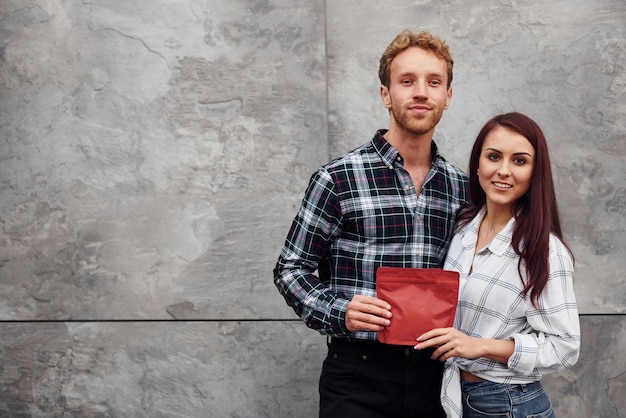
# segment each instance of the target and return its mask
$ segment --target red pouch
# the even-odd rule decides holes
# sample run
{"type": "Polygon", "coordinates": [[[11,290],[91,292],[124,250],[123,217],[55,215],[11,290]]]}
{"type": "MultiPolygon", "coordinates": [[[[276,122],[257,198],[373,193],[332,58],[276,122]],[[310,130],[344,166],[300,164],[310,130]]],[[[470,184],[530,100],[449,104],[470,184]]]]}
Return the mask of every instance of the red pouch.
{"type": "Polygon", "coordinates": [[[377,297],[388,302],[391,306],[392,317],[390,325],[378,333],[378,338],[380,342],[388,344],[414,346],[418,336],[434,328],[449,327],[453,326],[457,303],[459,287],[459,272],[438,269],[427,269],[388,267],[379,267],[376,274],[376,285],[377,297]]]}

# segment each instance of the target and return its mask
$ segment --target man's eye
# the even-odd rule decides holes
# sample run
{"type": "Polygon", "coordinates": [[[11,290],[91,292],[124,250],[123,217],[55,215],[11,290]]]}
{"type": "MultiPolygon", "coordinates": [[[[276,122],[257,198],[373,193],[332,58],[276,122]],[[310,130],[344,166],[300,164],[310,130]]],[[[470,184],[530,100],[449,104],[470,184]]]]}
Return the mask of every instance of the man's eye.
{"type": "Polygon", "coordinates": [[[401,84],[405,85],[409,85],[413,82],[410,80],[403,80],[402,79],[401,84]]]}

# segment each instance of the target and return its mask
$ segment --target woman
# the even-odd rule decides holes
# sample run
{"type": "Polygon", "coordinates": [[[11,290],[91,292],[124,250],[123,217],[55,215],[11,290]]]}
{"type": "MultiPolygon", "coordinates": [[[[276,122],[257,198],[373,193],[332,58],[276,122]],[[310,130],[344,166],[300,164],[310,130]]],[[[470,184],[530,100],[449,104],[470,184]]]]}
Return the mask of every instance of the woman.
{"type": "Polygon", "coordinates": [[[416,349],[437,347],[432,356],[446,362],[441,398],[448,417],[555,417],[549,400],[539,381],[544,374],[573,366],[579,357],[580,333],[577,307],[573,287],[573,257],[563,240],[546,142],[543,132],[533,120],[520,113],[507,113],[495,117],[486,123],[476,139],[470,158],[470,201],[458,214],[456,230],[443,268],[460,272],[459,301],[454,328],[434,329],[418,337],[416,349]]]}

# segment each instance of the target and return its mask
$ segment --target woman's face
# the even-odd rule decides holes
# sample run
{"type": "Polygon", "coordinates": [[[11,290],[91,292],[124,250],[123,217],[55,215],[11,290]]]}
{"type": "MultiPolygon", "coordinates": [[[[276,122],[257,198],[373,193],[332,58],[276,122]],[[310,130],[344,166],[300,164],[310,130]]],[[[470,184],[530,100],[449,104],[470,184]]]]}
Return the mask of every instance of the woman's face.
{"type": "Polygon", "coordinates": [[[523,136],[504,127],[497,127],[487,135],[483,144],[478,166],[478,176],[480,185],[486,195],[486,204],[493,209],[506,209],[510,210],[516,201],[526,194],[529,188],[533,172],[535,157],[535,150],[531,143],[523,136]]]}

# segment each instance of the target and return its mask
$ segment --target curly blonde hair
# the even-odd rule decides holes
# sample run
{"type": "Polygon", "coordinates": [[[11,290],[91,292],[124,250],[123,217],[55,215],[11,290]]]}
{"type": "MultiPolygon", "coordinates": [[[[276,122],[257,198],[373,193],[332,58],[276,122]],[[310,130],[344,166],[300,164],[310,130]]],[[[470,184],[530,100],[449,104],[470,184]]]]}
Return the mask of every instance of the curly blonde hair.
{"type": "Polygon", "coordinates": [[[389,88],[390,82],[390,67],[393,60],[399,54],[405,50],[412,47],[418,47],[427,51],[433,52],[438,58],[442,59],[446,62],[447,70],[447,87],[450,88],[453,77],[453,60],[447,44],[444,40],[424,31],[417,33],[408,30],[404,30],[398,34],[394,40],[389,45],[381,56],[379,70],[379,77],[381,84],[389,88]]]}

